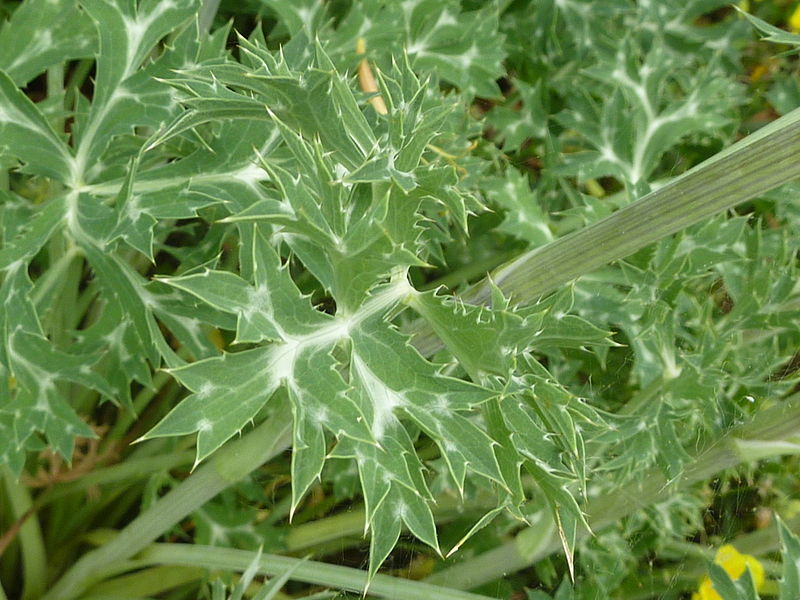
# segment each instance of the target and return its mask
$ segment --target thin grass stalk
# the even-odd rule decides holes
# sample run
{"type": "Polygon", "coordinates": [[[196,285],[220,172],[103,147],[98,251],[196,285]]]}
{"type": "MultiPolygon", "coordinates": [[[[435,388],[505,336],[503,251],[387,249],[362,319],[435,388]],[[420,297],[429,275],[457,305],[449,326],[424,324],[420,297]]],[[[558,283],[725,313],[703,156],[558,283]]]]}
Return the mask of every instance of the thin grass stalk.
{"type": "MultiPolygon", "coordinates": [[[[611,262],[625,257],[661,239],[800,177],[800,109],[797,109],[690,170],[663,186],[600,221],[526,253],[495,270],[489,277],[461,295],[466,302],[477,304],[487,303],[491,294],[489,279],[517,304],[528,304],[570,282],[611,262]]],[[[425,355],[430,355],[442,348],[442,343],[426,323],[418,321],[413,328],[415,346],[425,355]]]]}
{"type": "MultiPolygon", "coordinates": [[[[294,568],[291,576],[293,580],[364,594],[366,589],[369,596],[394,600],[491,600],[487,597],[447,587],[440,587],[421,582],[377,574],[369,583],[367,573],[363,570],[277,555],[263,554],[259,562],[258,573],[275,576],[294,568]]],[[[154,544],[142,553],[141,560],[136,562],[138,566],[153,564],[185,566],[201,566],[211,569],[243,571],[253,562],[256,552],[208,546],[173,544],[154,544]]]]}
{"type": "Polygon", "coordinates": [[[43,600],[73,600],[89,587],[103,571],[110,566],[124,561],[139,552],[165,532],[226,488],[238,481],[285,449],[290,444],[292,419],[287,405],[283,401],[270,418],[240,439],[229,443],[219,450],[215,456],[129,524],[110,542],[84,556],[74,564],[43,598],[43,600]]]}

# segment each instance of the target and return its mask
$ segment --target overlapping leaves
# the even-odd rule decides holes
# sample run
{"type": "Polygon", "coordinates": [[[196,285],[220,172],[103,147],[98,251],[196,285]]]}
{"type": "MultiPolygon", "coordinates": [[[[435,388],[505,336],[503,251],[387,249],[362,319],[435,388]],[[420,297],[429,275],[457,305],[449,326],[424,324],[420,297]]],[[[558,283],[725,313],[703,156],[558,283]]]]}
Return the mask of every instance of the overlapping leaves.
{"type": "Polygon", "coordinates": [[[746,228],[744,219],[712,222],[529,308],[514,307],[495,288],[489,308],[412,288],[409,270],[445,260],[444,244],[467,232],[476,189],[506,217],[498,229],[527,245],[544,245],[566,229],[609,213],[628,199],[580,196],[573,187],[611,176],[636,195],[663,173],[665,153],[681,141],[723,137],[739,93],[724,69],[739,58],[730,43],[742,28],[726,23],[705,29],[691,24],[716,2],[666,2],[655,12],[617,2],[542,2],[519,19],[522,3],[437,1],[339,3],[266,1],[279,20],[267,43],[260,29],[238,41],[238,61],[225,52],[226,28],[200,36],[196,0],[29,0],[0,31],[0,164],[28,177],[28,185],[1,192],[0,323],[0,458],[19,474],[28,453],[49,445],[69,460],[75,436],[93,435],[71,401],[76,385],[88,407],[108,398],[131,411],[131,381],[146,386],[161,363],[190,393],[145,438],[196,434],[198,462],[256,420],[275,393],[288,393],[293,411],[292,511],[319,477],[328,458],[354,462],[360,478],[371,538],[371,575],[394,547],[403,527],[439,552],[431,489],[488,487],[498,503],[458,544],[505,510],[525,521],[521,505],[530,494],[550,510],[568,557],[584,520],[574,494],[587,488],[587,447],[609,456],[602,469],[629,477],[635,462],[657,461],[670,478],[679,476],[687,457],[677,421],[720,429],[743,413],[743,395],[789,387],[791,382],[763,382],[763,371],[776,371],[796,345],[793,246],[785,239],[746,228]],[[526,176],[492,166],[495,149],[478,148],[480,124],[468,115],[473,96],[497,99],[504,55],[508,54],[514,90],[509,101],[488,113],[497,143],[522,157],[531,138],[547,171],[533,191],[526,176]],[[613,328],[621,330],[631,348],[630,381],[641,389],[625,419],[592,408],[575,390],[612,409],[606,393],[594,394],[584,367],[607,374],[613,328]],[[74,106],[35,104],[18,88],[63,59],[96,57],[96,76],[86,96],[73,86],[74,106]],[[405,309],[423,318],[446,348],[429,362],[397,324],[405,309]],[[346,75],[364,59],[372,65],[386,112],[368,103],[374,93],[346,75]],[[447,482],[434,481],[416,450],[421,441],[445,468],[447,482]],[[750,364],[734,343],[746,336],[763,351],[764,361],[750,364]],[[556,190],[564,190],[563,221],[546,216],[556,190]],[[714,377],[729,377],[733,388],[717,399],[714,377]],[[610,42],[599,21],[617,30],[639,30],[610,42]],[[696,50],[702,61],[677,65],[686,47],[696,50]],[[65,318],[53,309],[53,297],[76,313],[65,318]],[[366,54],[356,53],[358,39],[366,40],[366,54]]]}
{"type": "MultiPolygon", "coordinates": [[[[734,110],[741,101],[741,90],[727,77],[726,70],[739,61],[738,42],[748,34],[742,23],[729,18],[713,24],[699,24],[701,17],[722,6],[725,2],[661,2],[656,10],[649,4],[635,5],[618,2],[547,2],[537,3],[535,10],[525,11],[512,6],[502,23],[508,37],[513,87],[506,102],[494,108],[487,116],[504,148],[542,159],[550,169],[542,178],[540,194],[571,187],[562,178],[575,176],[580,184],[594,186],[594,178],[612,177],[625,186],[631,198],[641,196],[650,180],[661,177],[658,171],[675,164],[669,150],[684,141],[712,147],[734,117],[734,110]],[[580,80],[579,91],[572,88],[580,80]]],[[[565,205],[550,200],[548,206],[563,209],[565,205]]]]}
{"type": "MultiPolygon", "coordinates": [[[[292,475],[294,506],[320,474],[327,457],[354,459],[358,466],[372,538],[370,573],[374,571],[395,544],[402,525],[438,551],[437,536],[429,504],[432,499],[413,441],[421,432],[436,443],[456,488],[462,491],[470,474],[493,484],[512,510],[523,500],[514,432],[532,440],[526,456],[535,466],[544,496],[570,513],[571,531],[582,519],[578,506],[563,486],[579,473],[582,457],[568,415],[560,426],[574,457],[563,463],[560,446],[540,442],[555,423],[532,411],[525,419],[539,430],[510,430],[503,415],[492,410],[488,433],[476,420],[479,407],[522,392],[484,378],[530,372],[535,362],[517,362],[537,334],[546,348],[549,305],[519,315],[499,299],[496,310],[468,306],[459,318],[434,298],[419,294],[405,282],[408,268],[423,263],[425,205],[432,200],[450,209],[456,221],[464,223],[465,205],[451,183],[442,190],[430,181],[447,181],[453,167],[438,165],[438,153],[427,148],[443,115],[441,108],[426,108],[423,101],[427,84],[419,82],[406,64],[379,75],[389,113],[383,118],[361,103],[319,46],[314,59],[298,49],[307,43],[302,32],[279,56],[265,50],[258,40],[242,41],[247,64],[214,61],[184,70],[171,79],[188,110],[155,136],[149,147],[183,135],[221,116],[250,121],[260,108],[265,127],[274,127],[280,143],[257,155],[266,180],[258,189],[265,197],[224,220],[239,228],[241,275],[212,268],[162,280],[237,318],[235,343],[259,344],[254,348],[195,363],[170,371],[193,393],[146,437],[198,433],[198,459],[202,459],[252,420],[280,385],[286,388],[292,401],[294,420],[292,475]],[[474,384],[447,377],[417,354],[386,319],[408,304],[441,329],[474,384]],[[304,265],[336,304],[333,316],[315,309],[297,290],[275,246],[276,242],[304,265]],[[490,345],[466,335],[470,328],[490,345]],[[495,452],[504,453],[501,469],[495,452]]],[[[607,334],[576,318],[570,325],[583,344],[607,344],[607,334]]],[[[591,423],[595,414],[583,411],[591,423]]]]}
{"type": "MultiPolygon", "coordinates": [[[[243,64],[221,57],[220,34],[199,44],[197,26],[190,21],[198,5],[191,1],[133,3],[86,0],[77,13],[83,25],[98,23],[97,72],[91,102],[79,94],[70,139],[56,133],[40,110],[2,73],[4,161],[17,160],[25,171],[60,182],[64,191],[31,214],[26,228],[10,206],[26,207],[25,200],[9,195],[3,255],[7,343],[3,346],[5,459],[19,472],[27,450],[39,448],[36,432],[69,459],[74,436],[93,434],[65,399],[59,380],[78,384],[131,409],[129,382],[150,383],[150,367],[165,361],[176,378],[192,392],[147,437],[198,433],[197,456],[200,461],[253,420],[280,385],[288,390],[294,413],[293,506],[318,477],[329,454],[354,459],[359,466],[373,539],[371,573],[393,548],[402,525],[438,550],[427,482],[413,443],[421,431],[438,443],[456,486],[462,489],[469,473],[507,489],[493,449],[495,443],[475,420],[476,409],[497,394],[488,388],[441,375],[438,368],[421,358],[387,320],[414,291],[406,281],[407,268],[426,263],[426,213],[445,209],[462,230],[466,227],[466,202],[452,167],[425,155],[448,112],[445,103],[429,101],[431,86],[418,80],[407,63],[379,77],[390,113],[384,118],[370,112],[319,46],[311,56],[301,33],[277,56],[257,38],[242,40],[243,64]],[[96,305],[93,318],[76,333],[67,331],[70,353],[51,342],[29,297],[45,291],[45,279],[32,284],[24,268],[50,243],[49,262],[78,273],[85,260],[96,276],[96,284],[84,293],[96,305]],[[209,235],[186,273],[149,284],[127,257],[132,249],[152,261],[160,251],[188,258],[185,251],[167,246],[162,221],[195,218],[200,210],[214,210],[240,238],[239,274],[219,268],[216,257],[224,237],[209,235]],[[298,291],[279,252],[288,248],[336,302],[335,316],[319,311],[298,291]],[[162,324],[185,350],[201,358],[214,353],[203,332],[212,327],[235,328],[234,342],[251,348],[185,365],[163,336],[162,324]],[[168,48],[151,62],[151,50],[165,35],[176,32],[168,48]],[[149,141],[133,136],[136,126],[157,129],[149,141]]],[[[51,64],[45,54],[14,76],[20,81],[51,64]]],[[[58,48],[67,54],[80,52],[66,33],[58,48]]],[[[68,1],[58,6],[61,11],[76,10],[68,1]]],[[[452,80],[462,71],[449,69],[452,80]]]]}
{"type": "Polygon", "coordinates": [[[200,42],[196,25],[189,23],[197,8],[197,2],[85,2],[80,5],[66,1],[27,4],[6,27],[13,35],[3,35],[0,50],[8,75],[0,71],[0,129],[3,165],[19,165],[22,172],[50,179],[49,188],[60,190],[44,203],[32,205],[14,192],[3,193],[4,244],[0,257],[6,290],[3,316],[6,332],[18,331],[32,345],[38,338],[45,345],[23,361],[13,344],[4,348],[9,374],[3,381],[4,394],[16,400],[3,404],[4,457],[18,473],[28,450],[41,448],[37,433],[69,460],[75,435],[92,436],[92,431],[73,411],[66,399],[67,386],[42,385],[52,360],[76,365],[81,377],[65,369],[63,377],[131,410],[130,381],[149,383],[151,366],[158,366],[163,357],[170,365],[181,362],[165,342],[155,318],[163,318],[197,355],[209,349],[203,341],[208,326],[177,311],[167,298],[146,290],[146,281],[122,254],[119,239],[152,259],[156,220],[194,217],[199,208],[220,202],[213,183],[253,185],[249,143],[247,159],[236,159],[235,145],[224,156],[225,173],[215,177],[210,172],[212,149],[198,167],[197,155],[158,168],[146,161],[139,170],[147,173],[133,183],[134,170],[127,169],[136,146],[125,152],[110,144],[131,135],[138,126],[158,126],[177,112],[170,87],[155,79],[175,67],[220,53],[225,30],[200,42]],[[50,119],[15,86],[67,56],[88,57],[97,52],[97,76],[91,102],[76,92],[76,108],[71,138],[55,132],[50,119]],[[96,283],[82,293],[79,303],[96,302],[95,317],[78,336],[72,333],[80,324],[80,312],[56,323],[49,318],[48,293],[80,283],[84,259],[97,276],[96,283]],[[23,274],[31,261],[51,267],[32,287],[23,274]],[[165,35],[178,31],[169,49],[151,61],[150,54],[165,35]],[[70,21],[70,28],[52,28],[48,18],[58,16],[70,21]],[[24,433],[11,433],[12,423],[27,424],[24,433]],[[19,34],[29,37],[23,49],[14,44],[19,34]],[[40,11],[34,20],[28,11],[40,11]],[[18,19],[25,27],[13,27],[18,19]],[[20,301],[26,310],[15,308],[20,301]]]}
{"type": "Polygon", "coordinates": [[[442,79],[471,95],[499,97],[499,90],[495,82],[503,73],[502,61],[504,57],[502,37],[498,32],[498,21],[504,2],[494,1],[481,3],[477,10],[467,10],[457,0],[410,0],[403,2],[368,2],[344,8],[315,0],[269,0],[265,3],[280,17],[281,26],[276,34],[294,36],[301,32],[310,37],[317,36],[326,40],[328,51],[337,63],[344,67],[351,67],[358,58],[354,54],[357,39],[362,38],[366,42],[367,56],[381,67],[388,68],[392,57],[398,57],[407,51],[415,70],[435,73],[442,79]]]}

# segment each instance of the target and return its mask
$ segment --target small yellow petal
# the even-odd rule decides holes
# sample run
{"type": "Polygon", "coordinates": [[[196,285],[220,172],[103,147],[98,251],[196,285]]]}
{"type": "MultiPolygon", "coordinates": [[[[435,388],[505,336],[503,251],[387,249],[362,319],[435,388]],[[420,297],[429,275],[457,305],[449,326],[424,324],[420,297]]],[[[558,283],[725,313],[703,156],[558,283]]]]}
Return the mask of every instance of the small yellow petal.
{"type": "Polygon", "coordinates": [[[713,583],[708,576],[703,578],[696,594],[697,600],[722,600],[721,596],[717,592],[713,587],[713,583]]]}
{"type": "Polygon", "coordinates": [[[762,564],[754,557],[750,555],[741,554],[733,545],[727,544],[720,547],[716,554],[715,561],[718,564],[734,579],[739,579],[749,567],[754,582],[758,589],[764,584],[764,569],[762,564]]]}
{"type": "MultiPolygon", "coordinates": [[[[765,580],[764,567],[755,557],[740,553],[733,545],[727,544],[720,547],[716,554],[714,562],[722,567],[732,579],[737,580],[743,575],[746,569],[751,570],[751,575],[757,589],[761,589],[765,580]]],[[[693,594],[692,600],[723,600],[713,587],[713,583],[707,575],[701,581],[697,592],[693,594]]]]}
{"type": "Polygon", "coordinates": [[[752,577],[757,589],[760,590],[764,584],[765,578],[764,566],[753,556],[745,555],[746,566],[751,570],[752,577]]]}
{"type": "Polygon", "coordinates": [[[791,29],[795,31],[800,31],[800,4],[799,2],[794,11],[790,17],[788,23],[791,29]]]}

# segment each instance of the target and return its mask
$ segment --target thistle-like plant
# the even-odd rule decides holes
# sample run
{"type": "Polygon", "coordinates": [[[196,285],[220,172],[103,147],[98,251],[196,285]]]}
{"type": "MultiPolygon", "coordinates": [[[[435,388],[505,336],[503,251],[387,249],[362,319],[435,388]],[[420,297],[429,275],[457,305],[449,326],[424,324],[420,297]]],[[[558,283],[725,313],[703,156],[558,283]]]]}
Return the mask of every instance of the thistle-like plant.
{"type": "MultiPolygon", "coordinates": [[[[573,552],[581,543],[589,566],[603,526],[625,516],[638,534],[659,522],[636,522],[635,505],[621,511],[619,499],[636,493],[643,506],[664,502],[665,521],[695,507],[696,497],[678,490],[743,461],[789,453],[798,430],[797,399],[784,400],[782,413],[759,408],[789,394],[796,381],[781,372],[799,343],[795,240],[797,188],[786,184],[799,175],[800,113],[792,112],[692,169],[687,169],[731,141],[745,96],[733,74],[740,59],[731,46],[748,36],[746,22],[729,17],[712,28],[695,24],[716,2],[666,2],[650,9],[625,2],[542,2],[527,18],[527,3],[493,2],[477,8],[457,2],[339,3],[266,1],[272,25],[241,36],[223,25],[208,33],[216,3],[191,0],[26,0],[3,27],[0,45],[0,163],[6,180],[0,192],[0,325],[0,460],[6,465],[9,497],[46,447],[68,462],[77,458],[75,439],[102,437],[107,458],[135,440],[139,459],[174,450],[191,434],[194,444],[192,472],[160,499],[154,489],[142,512],[112,540],[51,577],[47,598],[75,598],[96,585],[136,553],[142,565],[168,563],[281,573],[292,565],[291,578],[394,597],[475,597],[460,591],[497,578],[496,560],[512,571],[561,549],[574,579],[573,552]],[[210,547],[147,546],[189,514],[208,543],[232,542],[237,526],[251,548],[262,544],[269,531],[228,524],[216,497],[287,448],[291,448],[291,488],[285,507],[291,522],[318,484],[346,487],[364,503],[358,527],[371,538],[365,575],[210,547]],[[376,573],[405,531],[443,557],[498,524],[517,538],[432,578],[449,586],[400,585],[376,573]],[[758,196],[776,206],[776,226],[724,211],[758,196]],[[444,544],[438,514],[448,502],[474,508],[444,544]],[[532,158],[544,168],[534,183],[514,165],[532,158]],[[46,70],[47,99],[34,103],[32,79],[46,70]],[[476,118],[475,96],[494,102],[483,121],[476,118]],[[611,23],[606,33],[590,25],[603,15],[611,23]],[[769,446],[768,431],[784,445],[769,446]]],[[[27,598],[42,597],[46,583],[33,581],[45,552],[29,531],[23,539],[27,598]]],[[[628,571],[582,579],[586,589],[615,590],[628,571]]],[[[796,556],[796,540],[783,529],[786,556],[796,556]]]]}

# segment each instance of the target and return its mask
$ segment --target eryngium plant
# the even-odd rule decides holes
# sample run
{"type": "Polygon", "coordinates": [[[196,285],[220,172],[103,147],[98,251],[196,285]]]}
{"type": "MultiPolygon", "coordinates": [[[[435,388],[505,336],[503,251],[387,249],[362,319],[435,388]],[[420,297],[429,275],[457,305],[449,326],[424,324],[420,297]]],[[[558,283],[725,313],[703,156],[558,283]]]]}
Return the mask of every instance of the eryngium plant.
{"type": "MultiPolygon", "coordinates": [[[[0,455],[11,487],[45,447],[72,461],[76,438],[98,437],[90,422],[110,402],[120,409],[105,447],[195,434],[194,471],[101,548],[84,556],[51,588],[48,598],[72,598],[285,448],[291,446],[290,520],[317,482],[358,481],[370,547],[365,579],[294,573],[302,580],[391,595],[376,572],[406,530],[438,554],[452,553],[497,518],[534,530],[537,544],[505,555],[505,568],[518,568],[551,552],[550,538],[563,550],[573,577],[572,550],[592,529],[633,512],[601,502],[647,472],[641,497],[655,503],[666,487],[695,482],[717,439],[751,439],[737,428],[791,390],[792,379],[774,376],[798,345],[797,238],[781,233],[798,225],[797,212],[781,208],[783,227],[770,229],[746,216],[713,216],[800,176],[800,113],[793,112],[689,171],[691,156],[729,143],[743,96],[733,76],[739,58],[729,45],[747,35],[743,23],[729,18],[712,32],[693,23],[710,2],[668,3],[653,11],[625,3],[541,3],[530,24],[524,7],[497,2],[469,11],[458,2],[355,3],[347,8],[315,2],[268,2],[277,24],[268,40],[260,27],[226,50],[227,26],[206,33],[212,2],[202,11],[197,1],[28,0],[15,10],[0,43],[0,162],[12,175],[0,194],[2,204],[0,394],[0,455]],[[434,511],[449,497],[482,511],[443,548],[434,511]],[[495,141],[484,140],[473,102],[475,95],[499,102],[505,57],[515,73],[513,99],[488,111],[495,141]],[[546,166],[534,189],[498,148],[521,157],[533,146],[546,166]],[[21,88],[47,69],[48,98],[36,104],[21,88]],[[503,216],[494,238],[476,226],[491,210],[503,216]],[[176,401],[159,392],[171,378],[189,392],[176,401]],[[608,20],[615,39],[590,26],[592,13],[608,20]],[[572,41],[556,48],[555,27],[567,26],[572,41]],[[435,268],[452,289],[428,285],[435,268]],[[467,289],[467,284],[496,266],[492,277],[467,289]],[[63,58],[70,58],[70,77],[64,86],[63,58]],[[531,24],[532,41],[519,36],[531,24]]],[[[500,575],[467,567],[451,587],[470,587],[500,575]]],[[[245,569],[254,559],[238,562],[207,549],[208,565],[245,569]]],[[[141,559],[178,563],[179,548],[146,550],[141,559]]],[[[395,595],[461,593],[409,587],[395,595]]],[[[797,188],[784,187],[778,202],[797,202],[797,188]]],[[[789,424],[781,439],[798,434],[795,421],[769,413],[789,424]]],[[[748,458],[743,456],[701,473],[705,477],[748,458]]],[[[30,581],[24,592],[34,598],[46,585],[30,581]]]]}

